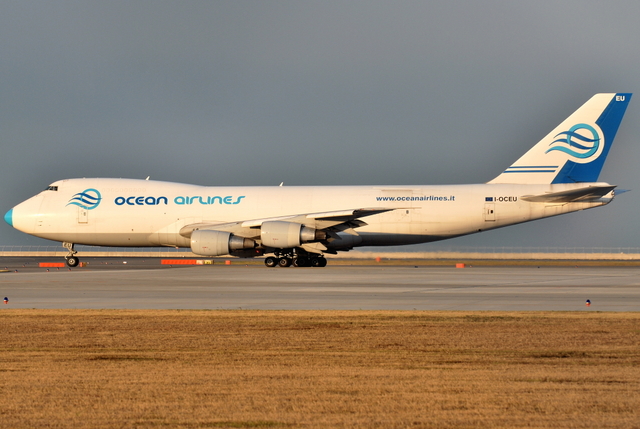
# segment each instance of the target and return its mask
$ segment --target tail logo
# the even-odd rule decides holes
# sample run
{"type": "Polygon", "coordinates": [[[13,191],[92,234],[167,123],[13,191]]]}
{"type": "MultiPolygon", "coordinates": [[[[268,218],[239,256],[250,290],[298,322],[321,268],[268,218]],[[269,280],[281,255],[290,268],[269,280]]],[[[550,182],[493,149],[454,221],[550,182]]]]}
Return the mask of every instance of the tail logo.
{"type": "Polygon", "coordinates": [[[557,134],[554,141],[550,143],[551,148],[547,149],[545,153],[556,151],[564,152],[574,159],[573,161],[579,163],[587,163],[592,161],[598,157],[602,151],[600,150],[604,143],[604,139],[601,137],[601,133],[592,126],[587,124],[582,123],[575,125],[568,130],[557,134]]]}
{"type": "Polygon", "coordinates": [[[102,198],[100,193],[97,189],[90,188],[74,195],[69,201],[67,205],[75,205],[87,210],[91,210],[96,208],[100,203],[102,198]]]}

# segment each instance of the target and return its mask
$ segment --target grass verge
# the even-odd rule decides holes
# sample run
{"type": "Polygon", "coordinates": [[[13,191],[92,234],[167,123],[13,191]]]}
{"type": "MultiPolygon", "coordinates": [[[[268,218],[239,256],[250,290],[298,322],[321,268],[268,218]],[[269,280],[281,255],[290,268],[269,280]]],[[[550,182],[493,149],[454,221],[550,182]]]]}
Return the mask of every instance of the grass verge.
{"type": "Polygon", "coordinates": [[[2,310],[0,316],[3,337],[0,350],[0,427],[184,427],[188,428],[407,427],[638,427],[640,404],[640,313],[309,311],[2,310]]]}

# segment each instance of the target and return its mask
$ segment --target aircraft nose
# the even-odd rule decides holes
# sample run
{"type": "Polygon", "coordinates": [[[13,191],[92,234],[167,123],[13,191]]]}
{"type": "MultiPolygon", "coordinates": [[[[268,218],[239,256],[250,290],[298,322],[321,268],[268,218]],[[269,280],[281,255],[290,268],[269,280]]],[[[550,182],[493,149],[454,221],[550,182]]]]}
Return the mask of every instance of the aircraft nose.
{"type": "Polygon", "coordinates": [[[6,223],[13,227],[13,209],[11,209],[5,214],[4,219],[6,223]]]}
{"type": "Polygon", "coordinates": [[[40,206],[42,199],[40,196],[35,196],[15,206],[5,214],[4,219],[9,225],[18,230],[32,235],[35,231],[36,218],[41,217],[40,206]]]}

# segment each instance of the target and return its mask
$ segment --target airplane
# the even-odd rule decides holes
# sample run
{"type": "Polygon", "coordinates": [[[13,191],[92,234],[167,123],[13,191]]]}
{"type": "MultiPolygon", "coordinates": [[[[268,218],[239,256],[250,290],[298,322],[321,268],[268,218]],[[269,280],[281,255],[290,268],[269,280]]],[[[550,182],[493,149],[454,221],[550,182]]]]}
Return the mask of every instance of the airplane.
{"type": "Polygon", "coordinates": [[[628,93],[602,93],[595,95],[494,179],[484,184],[429,186],[289,186],[215,187],[147,180],[108,178],[81,178],[56,181],[43,191],[9,210],[4,218],[9,225],[25,233],[61,243],[69,251],[65,258],[68,266],[73,267],[79,263],[74,244],[126,247],[163,247],[190,248],[194,254],[210,257],[229,255],[241,257],[260,257],[266,255],[266,267],[323,267],[327,265],[326,255],[363,246],[397,246],[437,241],[605,205],[613,200],[616,186],[597,180],[632,95],[628,93]]]}

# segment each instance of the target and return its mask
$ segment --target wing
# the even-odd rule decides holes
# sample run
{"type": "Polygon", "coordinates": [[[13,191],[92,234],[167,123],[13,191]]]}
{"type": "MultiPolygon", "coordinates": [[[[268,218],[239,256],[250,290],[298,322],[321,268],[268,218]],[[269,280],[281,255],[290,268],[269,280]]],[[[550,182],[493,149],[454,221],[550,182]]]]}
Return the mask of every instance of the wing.
{"type": "Polygon", "coordinates": [[[236,236],[259,241],[263,236],[262,226],[276,221],[282,224],[300,225],[321,232],[315,234],[316,239],[303,243],[295,247],[301,247],[308,251],[315,253],[320,253],[328,249],[322,242],[330,242],[339,238],[338,233],[342,232],[352,235],[358,235],[354,229],[367,225],[361,218],[399,209],[401,208],[385,208],[373,207],[344,210],[273,217],[225,223],[215,223],[207,222],[190,224],[183,227],[179,232],[184,238],[191,238],[193,232],[197,230],[226,232],[236,236]]]}

